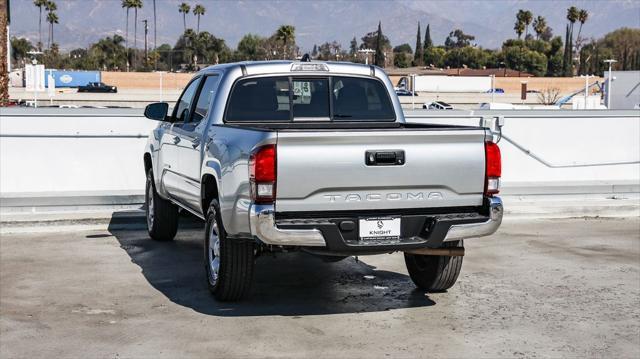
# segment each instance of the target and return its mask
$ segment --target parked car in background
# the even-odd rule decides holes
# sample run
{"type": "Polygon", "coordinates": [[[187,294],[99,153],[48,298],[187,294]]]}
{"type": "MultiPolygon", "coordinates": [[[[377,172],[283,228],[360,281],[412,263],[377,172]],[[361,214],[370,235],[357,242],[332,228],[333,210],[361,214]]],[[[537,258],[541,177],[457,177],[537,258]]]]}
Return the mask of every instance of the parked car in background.
{"type": "Polygon", "coordinates": [[[395,90],[397,96],[416,96],[418,95],[413,92],[412,91],[401,88],[395,90]]]}
{"type": "Polygon", "coordinates": [[[500,88],[495,88],[493,89],[489,89],[489,90],[485,92],[488,93],[492,93],[503,94],[505,93],[504,89],[500,88]]]}
{"type": "Polygon", "coordinates": [[[207,223],[202,237],[204,269],[209,289],[218,300],[237,300],[248,294],[257,257],[283,251],[302,251],[335,262],[351,256],[403,252],[408,272],[416,286],[426,291],[443,291],[454,285],[460,272],[464,253],[463,239],[491,235],[500,225],[503,213],[502,202],[498,196],[501,168],[500,151],[490,130],[480,127],[407,123],[391,83],[383,70],[373,66],[342,63],[273,61],[233,63],[213,66],[198,73],[186,87],[170,113],[168,102],[147,105],[144,116],[160,122],[151,135],[142,158],[147,178],[145,201],[148,231],[151,238],[160,241],[172,241],[178,229],[179,210],[190,212],[207,223]]]}
{"type": "Polygon", "coordinates": [[[452,110],[453,106],[449,104],[442,101],[433,101],[435,102],[427,103],[423,104],[423,109],[438,110],[452,110]]]}
{"type": "Polygon", "coordinates": [[[91,82],[87,84],[88,85],[78,87],[78,92],[91,92],[112,93],[117,93],[117,87],[115,86],[108,85],[102,82],[91,82]]]}

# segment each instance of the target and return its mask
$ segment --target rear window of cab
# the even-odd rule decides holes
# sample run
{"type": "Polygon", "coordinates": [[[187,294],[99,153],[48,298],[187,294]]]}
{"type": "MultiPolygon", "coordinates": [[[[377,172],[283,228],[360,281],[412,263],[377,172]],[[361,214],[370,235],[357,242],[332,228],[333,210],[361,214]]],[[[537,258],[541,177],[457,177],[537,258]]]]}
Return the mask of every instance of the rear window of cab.
{"type": "Polygon", "coordinates": [[[241,79],[234,84],[228,103],[225,118],[225,122],[275,122],[308,121],[395,121],[395,112],[389,95],[383,83],[376,79],[338,76],[318,77],[283,77],[265,77],[241,79]]]}

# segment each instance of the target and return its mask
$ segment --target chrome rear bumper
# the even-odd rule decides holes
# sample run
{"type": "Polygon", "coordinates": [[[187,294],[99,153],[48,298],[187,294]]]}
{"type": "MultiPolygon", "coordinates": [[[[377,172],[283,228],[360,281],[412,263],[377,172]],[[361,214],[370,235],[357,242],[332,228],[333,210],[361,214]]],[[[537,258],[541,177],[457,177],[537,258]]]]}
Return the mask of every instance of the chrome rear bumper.
{"type": "Polygon", "coordinates": [[[280,229],[276,226],[275,219],[275,212],[272,205],[260,205],[252,204],[250,212],[250,216],[251,234],[259,239],[266,244],[286,246],[303,246],[324,247],[326,244],[324,237],[320,231],[316,229],[295,230],[285,229],[280,229]]]}
{"type": "Polygon", "coordinates": [[[489,197],[489,218],[486,222],[479,223],[455,225],[451,226],[444,240],[445,241],[452,241],[476,237],[488,236],[494,233],[498,229],[501,224],[503,216],[503,205],[501,199],[498,197],[489,197]]]}
{"type": "MultiPolygon", "coordinates": [[[[266,244],[282,246],[293,246],[326,247],[327,243],[323,234],[319,229],[282,229],[277,227],[275,220],[275,213],[273,205],[262,205],[252,204],[250,211],[250,216],[251,234],[259,239],[266,244]]],[[[489,201],[489,219],[483,222],[451,225],[443,241],[452,241],[469,238],[487,236],[493,234],[499,227],[502,221],[503,213],[503,205],[501,199],[497,197],[492,197],[488,199],[489,201]]]]}

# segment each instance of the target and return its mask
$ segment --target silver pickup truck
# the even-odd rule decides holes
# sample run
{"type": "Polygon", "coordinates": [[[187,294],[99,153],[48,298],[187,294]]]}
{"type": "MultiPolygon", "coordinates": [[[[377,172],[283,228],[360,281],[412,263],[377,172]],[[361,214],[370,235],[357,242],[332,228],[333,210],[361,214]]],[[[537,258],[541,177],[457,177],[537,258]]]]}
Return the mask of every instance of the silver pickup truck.
{"type": "Polygon", "coordinates": [[[267,252],[300,250],[332,260],[361,255],[403,252],[410,277],[419,288],[429,291],[443,291],[454,285],[460,271],[464,252],[462,239],[490,235],[496,231],[502,221],[503,207],[498,197],[501,169],[500,151],[490,130],[480,127],[405,123],[403,112],[390,80],[379,67],[347,63],[272,61],[216,65],[199,72],[186,87],[170,114],[167,102],[147,105],[144,116],[161,122],[150,136],[144,155],[144,164],[147,176],[146,205],[149,236],[156,240],[173,240],[178,227],[179,211],[185,210],[206,221],[204,240],[204,262],[208,286],[218,300],[239,300],[249,292],[256,258],[267,252]]]}

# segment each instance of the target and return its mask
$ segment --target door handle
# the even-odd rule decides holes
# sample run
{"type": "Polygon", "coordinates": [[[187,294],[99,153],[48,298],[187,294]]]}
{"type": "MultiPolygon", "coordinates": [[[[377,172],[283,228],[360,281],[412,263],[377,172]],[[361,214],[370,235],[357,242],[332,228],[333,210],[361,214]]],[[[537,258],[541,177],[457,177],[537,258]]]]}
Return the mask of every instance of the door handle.
{"type": "Polygon", "coordinates": [[[192,140],[192,146],[194,149],[198,147],[199,146],[201,142],[200,143],[200,139],[197,138],[192,140]]]}
{"type": "Polygon", "coordinates": [[[178,144],[181,140],[180,137],[176,136],[174,136],[173,141],[174,144],[178,144]]]}
{"type": "Polygon", "coordinates": [[[384,166],[403,165],[405,162],[405,152],[402,150],[381,150],[379,151],[374,150],[370,151],[365,151],[365,162],[367,166],[384,166]]]}

